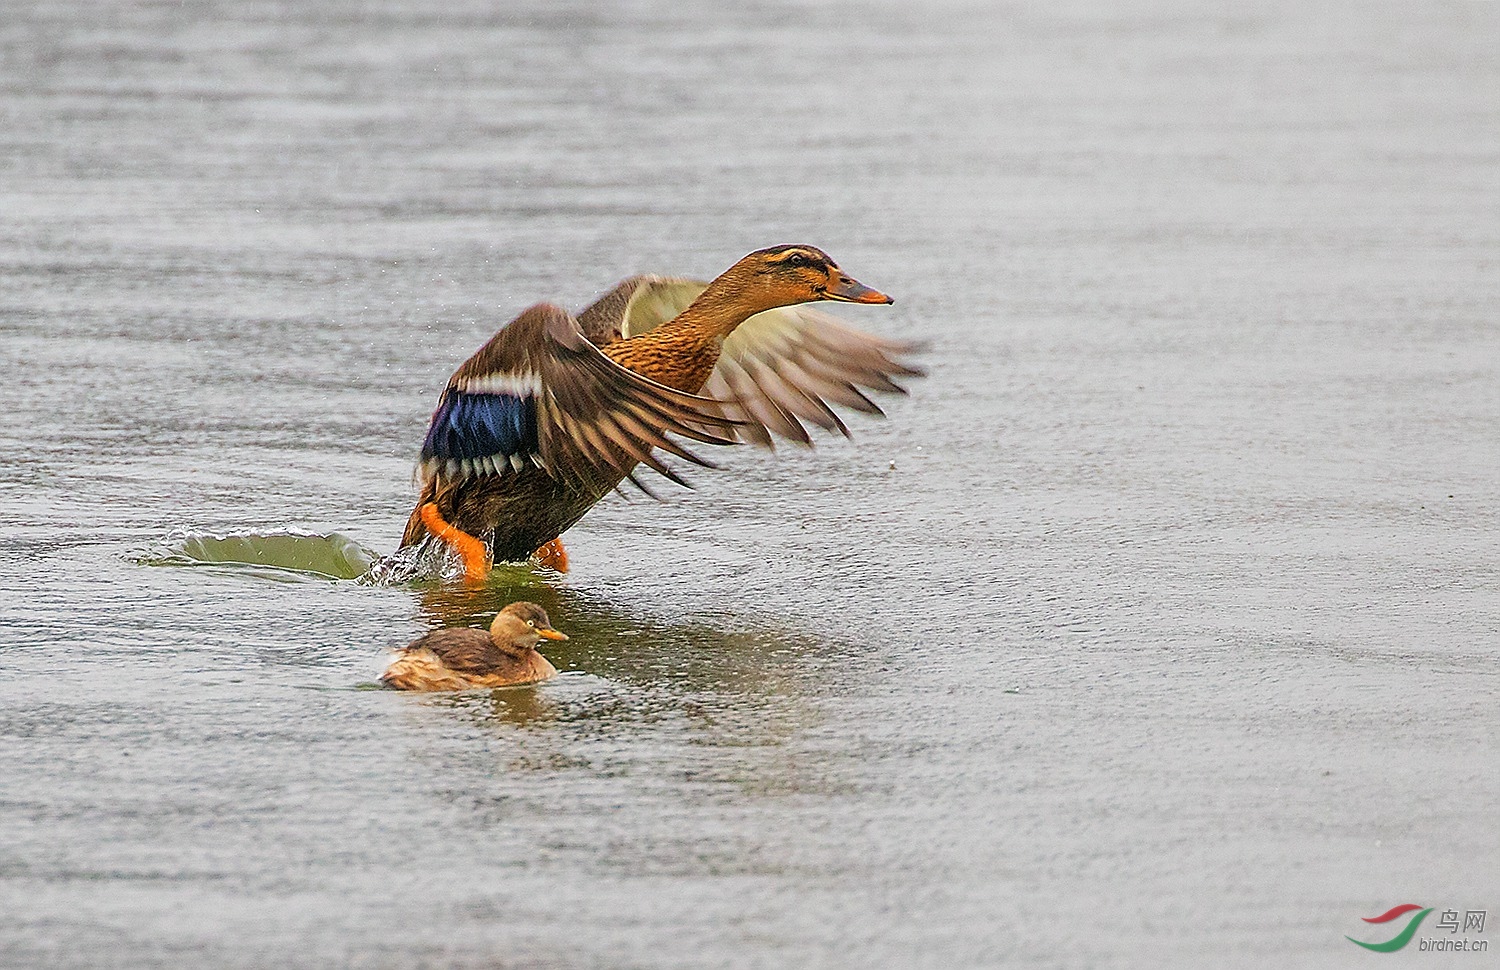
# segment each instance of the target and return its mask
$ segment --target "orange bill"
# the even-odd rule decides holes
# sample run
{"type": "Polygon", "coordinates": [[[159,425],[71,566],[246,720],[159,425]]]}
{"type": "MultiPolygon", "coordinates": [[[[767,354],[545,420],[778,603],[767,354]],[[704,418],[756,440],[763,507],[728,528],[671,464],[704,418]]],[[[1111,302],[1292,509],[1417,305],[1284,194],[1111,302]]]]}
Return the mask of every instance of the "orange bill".
{"type": "Polygon", "coordinates": [[[825,299],[846,302],[868,304],[890,304],[894,302],[889,296],[862,284],[850,277],[840,275],[838,279],[825,291],[825,299]]]}

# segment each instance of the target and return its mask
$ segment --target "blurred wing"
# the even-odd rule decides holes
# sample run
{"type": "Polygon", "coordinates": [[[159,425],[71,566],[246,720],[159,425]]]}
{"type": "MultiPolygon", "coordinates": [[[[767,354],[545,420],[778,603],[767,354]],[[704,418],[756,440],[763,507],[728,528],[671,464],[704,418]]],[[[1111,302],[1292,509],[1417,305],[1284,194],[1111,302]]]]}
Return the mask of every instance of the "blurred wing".
{"type": "Polygon", "coordinates": [[[899,359],[920,349],[918,344],[881,338],[849,327],[836,317],[806,304],[762,312],[751,317],[726,339],[720,360],[701,393],[725,403],[718,409],[723,416],[743,423],[732,429],[744,439],[770,448],[770,431],[803,444],[812,444],[802,421],[849,437],[849,430],[830,405],[840,405],[868,414],[883,415],[883,411],[860,388],[905,395],[906,391],[891,378],[921,376],[926,372],[899,359]]]}
{"type": "MultiPolygon", "coordinates": [[[[717,413],[738,423],[729,432],[744,439],[770,448],[773,434],[805,444],[812,443],[803,421],[847,436],[851,433],[830,405],[840,405],[877,416],[884,413],[861,389],[905,393],[891,378],[920,376],[925,372],[898,359],[919,350],[918,344],[885,339],[853,329],[834,316],[806,304],[762,312],[749,318],[725,340],[720,359],[701,393],[720,402],[717,413]]],[[[628,338],[649,331],[684,310],[708,285],[702,281],[655,277],[635,277],[622,283],[586,311],[596,326],[628,338]]]]}
{"type": "Polygon", "coordinates": [[[651,453],[654,447],[701,465],[708,464],[666,436],[669,432],[716,445],[733,442],[703,429],[728,426],[713,402],[668,388],[615,364],[583,337],[573,319],[560,308],[542,303],[523,312],[458,369],[441,396],[421,452],[423,475],[451,480],[506,474],[536,465],[558,479],[584,484],[600,479],[620,480],[639,461],[675,481],[681,481],[651,453]]]}

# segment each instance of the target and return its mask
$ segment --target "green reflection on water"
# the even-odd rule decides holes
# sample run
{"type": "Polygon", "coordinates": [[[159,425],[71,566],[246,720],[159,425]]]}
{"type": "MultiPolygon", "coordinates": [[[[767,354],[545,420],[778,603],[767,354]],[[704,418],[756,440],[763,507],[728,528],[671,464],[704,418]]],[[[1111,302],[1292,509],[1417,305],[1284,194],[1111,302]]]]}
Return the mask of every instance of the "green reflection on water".
{"type": "MultiPolygon", "coordinates": [[[[455,778],[496,770],[499,775],[575,779],[586,787],[606,779],[654,779],[649,783],[688,787],[699,797],[777,797],[848,790],[840,766],[801,751],[799,739],[822,724],[825,714],[819,697],[830,689],[822,674],[846,647],[786,630],[774,617],[660,614],[567,585],[553,572],[505,565],[494,570],[486,586],[432,585],[414,588],[419,619],[428,626],[482,626],[505,604],[522,598],[541,604],[569,641],[543,644],[543,652],[563,673],[556,679],[533,687],[424,698],[414,706],[481,725],[490,739],[486,752],[423,749],[419,756],[446,762],[455,778]]],[[[487,790],[500,781],[473,781],[474,788],[487,790]]],[[[462,788],[464,799],[488,797],[462,788]]]]}
{"type": "Polygon", "coordinates": [[[543,652],[561,671],[581,670],[619,682],[641,685],[672,684],[683,690],[712,690],[717,692],[782,693],[793,689],[805,657],[819,655],[821,644],[809,637],[780,630],[764,618],[752,624],[739,617],[663,617],[633,610],[591,592],[560,584],[554,573],[523,566],[498,566],[485,586],[429,585],[416,588],[418,616],[429,626],[485,626],[497,611],[516,600],[531,600],[546,609],[555,626],[570,636],[569,641],[544,643],[543,652]]]}
{"type": "MultiPolygon", "coordinates": [[[[739,791],[768,794],[829,788],[824,768],[776,753],[789,739],[821,721],[814,686],[845,645],[820,641],[763,616],[660,614],[572,585],[556,572],[528,565],[500,564],[480,587],[432,580],[397,584],[412,596],[417,620],[426,627],[487,626],[496,612],[513,601],[528,600],[540,604],[570,640],[543,644],[543,652],[563,674],[538,686],[403,698],[414,714],[457,716],[486,725],[508,752],[501,762],[508,771],[610,774],[620,769],[618,752],[604,757],[589,748],[599,738],[642,741],[679,751],[673,761],[697,783],[726,784],[739,791]]],[[[283,533],[177,536],[137,560],[146,565],[222,566],[259,579],[357,579],[377,558],[347,536],[283,533]]],[[[424,750],[418,758],[453,758],[424,750]]]]}
{"type": "MultiPolygon", "coordinates": [[[[764,618],[752,623],[730,615],[662,618],[569,586],[553,571],[524,564],[499,564],[481,587],[434,580],[402,584],[415,595],[418,616],[428,627],[486,626],[495,613],[511,602],[529,600],[540,604],[571,640],[545,644],[545,653],[560,670],[583,670],[618,681],[640,684],[675,683],[685,688],[758,693],[785,689],[801,658],[818,653],[822,645],[808,636],[777,629],[764,618]]],[[[352,580],[364,576],[379,557],[349,537],[338,533],[320,535],[289,532],[226,535],[192,534],[170,537],[136,560],[145,565],[225,567],[273,580],[324,578],[352,580]]]]}

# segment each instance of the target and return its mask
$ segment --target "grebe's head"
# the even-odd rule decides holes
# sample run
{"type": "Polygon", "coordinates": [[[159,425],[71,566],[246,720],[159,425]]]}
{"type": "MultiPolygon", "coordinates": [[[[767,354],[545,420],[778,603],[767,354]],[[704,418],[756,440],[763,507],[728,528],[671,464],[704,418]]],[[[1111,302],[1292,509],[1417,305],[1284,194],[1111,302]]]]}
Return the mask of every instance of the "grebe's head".
{"type": "Polygon", "coordinates": [[[490,632],[497,642],[510,644],[521,649],[534,649],[540,639],[567,640],[567,635],[553,628],[546,611],[537,604],[523,601],[510,604],[498,613],[491,625],[490,632]]]}

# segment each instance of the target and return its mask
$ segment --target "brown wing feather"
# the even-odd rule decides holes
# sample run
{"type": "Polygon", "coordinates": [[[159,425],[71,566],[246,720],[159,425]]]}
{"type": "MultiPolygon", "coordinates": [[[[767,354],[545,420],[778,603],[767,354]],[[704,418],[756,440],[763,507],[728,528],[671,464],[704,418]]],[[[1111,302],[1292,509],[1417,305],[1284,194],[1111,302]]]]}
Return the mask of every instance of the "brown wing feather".
{"type": "MultiPolygon", "coordinates": [[[[667,435],[673,434],[712,444],[733,444],[732,439],[713,432],[731,425],[711,401],[661,385],[610,360],[580,331],[578,323],[559,307],[541,303],[521,313],[455,372],[444,394],[484,394],[487,388],[504,387],[507,393],[527,395],[534,410],[537,449],[534,459],[556,479],[579,483],[608,478],[620,479],[639,461],[676,481],[681,481],[650,454],[653,447],[700,465],[710,465],[667,435]]],[[[427,475],[441,479],[482,478],[510,473],[501,457],[499,464],[483,458],[463,464],[432,462],[427,475]]],[[[607,329],[609,308],[593,310],[592,327],[607,329]]],[[[629,300],[629,294],[622,291],[609,298],[611,306],[629,300]]]]}
{"type": "Polygon", "coordinates": [[[451,628],[432,631],[415,640],[407,649],[412,650],[429,649],[450,669],[469,674],[485,673],[504,661],[505,656],[495,644],[488,631],[472,628],[451,628]]]}
{"type": "Polygon", "coordinates": [[[704,430],[729,427],[732,423],[712,412],[712,402],[665,386],[614,363],[583,336],[572,319],[556,307],[549,307],[547,331],[552,340],[553,356],[543,359],[541,373],[542,392],[538,404],[538,431],[544,461],[551,467],[576,462],[597,472],[623,476],[642,454],[654,447],[700,465],[709,464],[666,435],[677,434],[714,444],[725,444],[732,440],[704,430]],[[566,415],[573,433],[561,434],[556,415],[566,415]],[[642,417],[648,418],[644,436],[635,432],[642,417]],[[637,422],[619,420],[626,415],[636,416],[637,422]]]}

